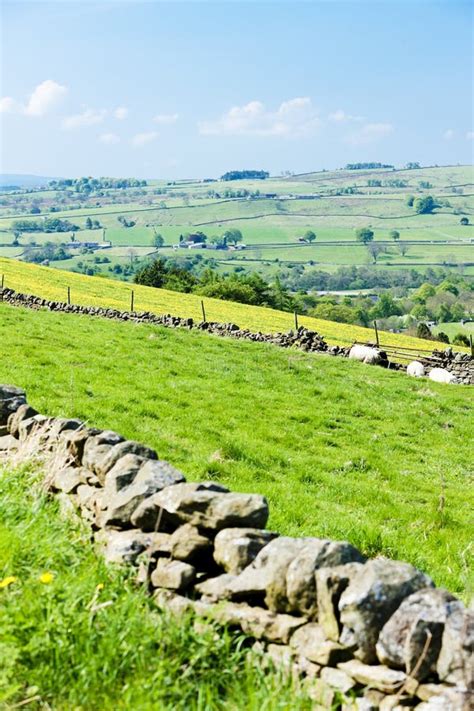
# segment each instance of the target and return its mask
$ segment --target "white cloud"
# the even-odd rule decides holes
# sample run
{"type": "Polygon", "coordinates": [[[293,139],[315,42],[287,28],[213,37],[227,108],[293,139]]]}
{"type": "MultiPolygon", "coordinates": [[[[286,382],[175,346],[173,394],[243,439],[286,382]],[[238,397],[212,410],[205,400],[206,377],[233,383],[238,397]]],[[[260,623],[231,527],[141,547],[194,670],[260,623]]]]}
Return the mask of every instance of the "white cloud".
{"type": "Polygon", "coordinates": [[[157,132],[152,131],[148,132],[139,133],[134,136],[131,141],[132,145],[136,147],[142,147],[154,141],[158,136],[157,132]]]}
{"type": "Polygon", "coordinates": [[[345,140],[353,145],[365,145],[376,142],[381,139],[389,135],[395,130],[391,123],[367,123],[358,131],[350,135],[345,140]]]}
{"type": "Polygon", "coordinates": [[[0,113],[10,113],[15,112],[18,108],[17,104],[12,97],[5,96],[0,99],[0,113]]]}
{"type": "Polygon", "coordinates": [[[466,139],[469,140],[474,140],[474,131],[468,131],[466,134],[466,139]]]}
{"type": "Polygon", "coordinates": [[[163,125],[175,124],[179,117],[177,113],[171,114],[159,114],[153,117],[153,121],[158,124],[163,125]]]}
{"type": "Polygon", "coordinates": [[[106,110],[85,109],[82,113],[70,116],[66,118],[62,121],[62,127],[67,130],[79,128],[98,124],[102,122],[107,114],[106,110]]]}
{"type": "Polygon", "coordinates": [[[341,109],[339,109],[334,112],[329,114],[328,117],[329,121],[337,123],[344,123],[352,121],[362,121],[365,119],[360,116],[355,116],[348,114],[341,109]]]}
{"type": "Polygon", "coordinates": [[[316,110],[313,106],[310,97],[298,97],[281,103],[275,111],[267,110],[264,104],[259,101],[253,101],[243,106],[235,106],[215,121],[199,122],[199,132],[204,135],[241,135],[294,137],[308,135],[318,129],[321,123],[316,110]]]}
{"type": "Polygon", "coordinates": [[[120,142],[120,138],[117,134],[113,133],[104,133],[99,136],[98,141],[106,145],[114,145],[119,143],[120,142]]]}
{"type": "Polygon", "coordinates": [[[58,103],[67,91],[67,88],[52,80],[48,79],[41,83],[34,89],[24,110],[25,114],[32,116],[43,116],[58,103]]]}
{"type": "Polygon", "coordinates": [[[443,139],[449,141],[453,139],[455,135],[455,133],[453,129],[447,129],[443,134],[443,139]]]}
{"type": "Polygon", "coordinates": [[[121,106],[115,109],[113,113],[114,117],[119,120],[123,120],[127,118],[129,113],[129,112],[128,108],[121,106]]]}

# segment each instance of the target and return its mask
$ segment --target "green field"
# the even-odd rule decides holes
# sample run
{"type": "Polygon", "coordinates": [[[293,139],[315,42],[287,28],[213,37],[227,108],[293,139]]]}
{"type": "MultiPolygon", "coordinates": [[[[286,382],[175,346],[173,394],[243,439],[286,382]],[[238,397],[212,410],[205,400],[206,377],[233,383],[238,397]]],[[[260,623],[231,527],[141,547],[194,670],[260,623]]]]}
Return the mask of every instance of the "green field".
{"type": "MultiPolygon", "coordinates": [[[[0,258],[0,273],[4,278],[4,285],[17,291],[33,294],[52,300],[63,301],[67,300],[67,289],[71,287],[71,301],[77,304],[103,306],[125,310],[130,308],[132,286],[124,282],[98,277],[90,277],[71,272],[28,264],[16,260],[0,258]]],[[[207,318],[212,321],[231,322],[254,331],[270,332],[287,331],[294,327],[294,314],[267,308],[214,299],[205,297],[204,301],[207,318]]],[[[153,312],[157,314],[169,313],[179,316],[202,320],[201,297],[195,294],[188,294],[133,284],[136,310],[153,312]]],[[[348,345],[356,341],[373,342],[374,334],[372,330],[351,324],[338,323],[301,315],[299,324],[317,331],[331,344],[348,345]]],[[[404,346],[415,349],[444,348],[443,344],[394,333],[381,331],[381,341],[383,345],[404,346]]]]}
{"type": "MultiPolygon", "coordinates": [[[[342,250],[335,242],[355,241],[355,229],[369,224],[375,232],[375,241],[388,241],[390,230],[397,229],[409,250],[404,257],[394,247],[378,261],[377,268],[393,265],[423,270],[424,265],[461,265],[474,263],[474,227],[459,225],[461,214],[471,219],[474,214],[474,180],[471,166],[428,167],[420,170],[331,171],[257,181],[239,181],[208,183],[189,180],[167,186],[166,181],[153,181],[142,196],[132,191],[109,190],[105,197],[83,199],[79,209],[65,209],[53,215],[71,220],[83,228],[87,216],[97,219],[106,230],[106,237],[115,247],[148,247],[152,245],[154,229],[161,233],[167,245],[177,244],[180,234],[201,230],[211,237],[233,227],[240,229],[250,258],[256,250],[263,252],[263,258],[298,259],[306,263],[314,260],[323,270],[332,271],[342,265],[371,263],[366,248],[357,245],[342,250]],[[408,193],[417,196],[431,193],[437,198],[449,200],[449,205],[436,210],[434,214],[418,215],[405,204],[408,193]],[[302,251],[289,249],[308,228],[317,233],[316,245],[302,251]],[[251,191],[260,190],[260,198],[224,198],[225,189],[251,191]],[[368,187],[367,182],[376,179],[384,181],[404,180],[407,187],[368,187]],[[124,229],[116,219],[121,215],[136,222],[134,227],[124,229]],[[349,187],[357,189],[357,194],[333,194],[349,187]],[[166,195],[153,195],[156,186],[166,190],[166,195]],[[427,181],[431,188],[420,188],[420,181],[427,181]],[[264,198],[264,194],[276,194],[276,198],[264,198]],[[209,197],[209,189],[220,197],[209,197]],[[411,244],[419,240],[426,244],[411,244]]],[[[29,196],[6,196],[0,209],[0,243],[11,244],[10,228],[14,218],[21,216],[30,217],[21,206],[29,196]]],[[[57,205],[54,192],[34,193],[43,200],[46,215],[48,206],[57,205]]],[[[102,240],[102,231],[81,231],[77,234],[80,240],[102,240]]],[[[35,237],[38,243],[66,239],[63,235],[38,233],[35,237]]],[[[207,250],[205,255],[225,260],[233,258],[231,253],[207,250]]],[[[79,198],[72,193],[65,198],[65,208],[74,206],[79,198]]],[[[20,241],[26,245],[31,237],[25,233],[20,241]]],[[[0,255],[7,256],[6,247],[0,247],[0,255]]],[[[266,270],[262,263],[257,269],[266,270]]]]}
{"type": "Polygon", "coordinates": [[[0,304],[0,340],[5,357],[0,362],[0,382],[11,382],[26,388],[31,404],[41,412],[82,418],[92,425],[111,429],[154,446],[160,456],[184,471],[192,479],[214,479],[236,490],[263,493],[269,498],[271,515],[269,526],[289,535],[315,535],[349,540],[369,555],[382,554],[407,560],[433,575],[437,583],[466,595],[472,505],[470,436],[474,422],[470,389],[414,380],[399,374],[339,359],[279,350],[271,346],[217,339],[206,334],[90,319],[78,316],[29,311],[0,304]]]}

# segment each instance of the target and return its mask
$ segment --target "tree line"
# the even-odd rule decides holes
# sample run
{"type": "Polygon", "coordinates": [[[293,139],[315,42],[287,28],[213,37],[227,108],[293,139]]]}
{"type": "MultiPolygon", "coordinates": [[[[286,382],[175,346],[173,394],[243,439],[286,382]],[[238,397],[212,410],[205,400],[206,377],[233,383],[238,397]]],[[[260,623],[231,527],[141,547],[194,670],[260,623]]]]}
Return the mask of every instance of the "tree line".
{"type": "Polygon", "coordinates": [[[48,183],[48,187],[52,190],[61,190],[70,189],[80,193],[90,193],[105,189],[121,189],[141,187],[147,186],[147,181],[134,178],[118,178],[102,177],[98,178],[88,177],[83,177],[79,178],[53,180],[48,183]]]}
{"type": "Polygon", "coordinates": [[[268,178],[270,174],[268,172],[261,170],[243,170],[239,171],[235,170],[233,171],[229,171],[222,175],[221,178],[222,181],[227,181],[247,179],[254,179],[263,180],[268,178]]]}

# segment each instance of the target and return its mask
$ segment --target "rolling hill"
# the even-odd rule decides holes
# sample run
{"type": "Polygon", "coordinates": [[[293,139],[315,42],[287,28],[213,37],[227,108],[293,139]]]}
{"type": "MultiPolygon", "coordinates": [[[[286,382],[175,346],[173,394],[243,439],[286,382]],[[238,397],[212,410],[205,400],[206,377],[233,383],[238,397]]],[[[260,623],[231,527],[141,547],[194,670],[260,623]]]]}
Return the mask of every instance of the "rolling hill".
{"type": "MultiPolygon", "coordinates": [[[[198,320],[202,319],[201,296],[136,285],[99,277],[91,277],[46,267],[37,266],[10,259],[0,258],[0,279],[3,274],[5,286],[21,292],[34,294],[51,300],[66,301],[68,285],[71,289],[71,301],[76,304],[102,306],[126,310],[130,309],[131,293],[133,288],[135,309],[160,314],[167,313],[183,317],[191,317],[198,320]]],[[[204,298],[206,317],[209,321],[231,322],[254,331],[269,332],[286,331],[294,327],[294,316],[286,312],[214,299],[204,298]]],[[[301,316],[298,323],[320,333],[330,344],[347,345],[355,341],[374,342],[374,330],[357,326],[301,316]]],[[[428,341],[400,334],[380,332],[381,345],[402,346],[415,349],[445,348],[445,344],[428,341]]]]}

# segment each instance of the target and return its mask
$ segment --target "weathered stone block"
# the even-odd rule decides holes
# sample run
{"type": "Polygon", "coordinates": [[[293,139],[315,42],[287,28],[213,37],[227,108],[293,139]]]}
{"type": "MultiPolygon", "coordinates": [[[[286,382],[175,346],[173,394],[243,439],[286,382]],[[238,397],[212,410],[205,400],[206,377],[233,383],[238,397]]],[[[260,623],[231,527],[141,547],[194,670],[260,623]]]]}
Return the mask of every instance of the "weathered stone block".
{"type": "Polygon", "coordinates": [[[379,558],[367,562],[355,576],[341,596],[339,604],[340,618],[343,628],[339,641],[345,646],[355,649],[355,656],[368,664],[376,660],[375,648],[380,630],[406,597],[422,588],[433,586],[431,579],[420,571],[406,563],[379,558]]]}
{"type": "Polygon", "coordinates": [[[172,590],[180,591],[185,590],[191,586],[195,579],[196,572],[194,567],[184,562],[168,560],[164,558],[158,558],[157,565],[151,576],[151,582],[154,587],[160,587],[172,590]]]}
{"type": "Polygon", "coordinates": [[[279,535],[273,532],[252,528],[227,528],[218,532],[214,542],[214,558],[217,564],[221,566],[228,573],[235,575],[241,572],[252,562],[263,547],[279,535]]]}

